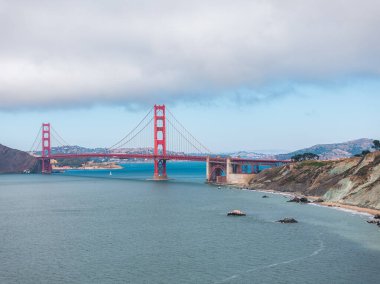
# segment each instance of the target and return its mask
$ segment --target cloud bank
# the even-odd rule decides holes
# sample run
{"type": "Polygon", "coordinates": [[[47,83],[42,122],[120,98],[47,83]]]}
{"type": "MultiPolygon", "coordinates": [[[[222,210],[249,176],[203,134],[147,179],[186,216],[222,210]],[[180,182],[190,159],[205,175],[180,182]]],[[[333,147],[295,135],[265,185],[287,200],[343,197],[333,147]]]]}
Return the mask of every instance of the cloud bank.
{"type": "Polygon", "coordinates": [[[272,97],[258,91],[276,82],[290,81],[299,82],[327,82],[347,76],[380,76],[380,38],[378,30],[380,23],[380,2],[376,0],[359,1],[355,0],[245,0],[183,1],[179,0],[99,1],[94,0],[0,1],[0,109],[12,109],[42,107],[63,107],[84,106],[96,103],[119,104],[148,104],[165,101],[212,99],[222,94],[233,93],[240,89],[252,90],[252,97],[272,97]]]}

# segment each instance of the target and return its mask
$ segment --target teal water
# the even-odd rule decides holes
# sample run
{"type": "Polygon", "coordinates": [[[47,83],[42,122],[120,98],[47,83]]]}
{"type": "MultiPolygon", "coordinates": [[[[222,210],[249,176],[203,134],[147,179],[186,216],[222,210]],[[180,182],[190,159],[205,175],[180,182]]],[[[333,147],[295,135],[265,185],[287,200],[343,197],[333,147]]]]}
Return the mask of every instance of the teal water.
{"type": "Polygon", "coordinates": [[[380,231],[378,227],[365,222],[368,216],[309,205],[287,203],[283,196],[271,194],[265,200],[260,192],[239,190],[226,187],[221,189],[203,183],[205,170],[203,163],[169,163],[168,171],[173,180],[166,182],[146,181],[151,175],[152,164],[131,164],[119,171],[113,170],[111,177],[108,171],[75,171],[50,176],[34,175],[0,175],[0,283],[379,283],[380,253],[380,231]],[[225,216],[227,211],[239,208],[247,213],[247,217],[237,218],[225,216]],[[284,217],[293,217],[299,220],[299,224],[281,224],[274,221],[284,217]]]}

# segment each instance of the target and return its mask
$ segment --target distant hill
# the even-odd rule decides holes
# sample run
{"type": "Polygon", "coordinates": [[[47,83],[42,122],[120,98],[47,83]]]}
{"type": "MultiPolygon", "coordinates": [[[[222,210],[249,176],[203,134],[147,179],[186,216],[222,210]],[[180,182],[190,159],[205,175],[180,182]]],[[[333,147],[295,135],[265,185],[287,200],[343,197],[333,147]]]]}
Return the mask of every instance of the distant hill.
{"type": "Polygon", "coordinates": [[[31,172],[37,172],[39,165],[38,160],[34,157],[25,152],[18,150],[10,148],[0,144],[0,173],[22,173],[26,170],[29,170],[31,172]]]}
{"type": "Polygon", "coordinates": [[[363,138],[351,141],[341,143],[327,144],[320,144],[307,148],[302,149],[292,152],[284,154],[267,154],[259,153],[252,151],[240,151],[225,153],[220,154],[226,156],[246,158],[259,159],[278,159],[285,160],[290,159],[293,155],[309,152],[319,155],[321,159],[325,160],[329,160],[352,157],[353,155],[361,153],[363,150],[367,150],[371,149],[373,143],[372,139],[363,138]]]}
{"type": "Polygon", "coordinates": [[[251,151],[239,151],[235,152],[221,153],[220,156],[224,156],[228,157],[228,156],[232,157],[236,157],[254,159],[274,159],[275,157],[275,155],[259,153],[251,151]]]}
{"type": "Polygon", "coordinates": [[[307,148],[295,151],[290,153],[284,154],[275,155],[276,159],[290,159],[292,156],[308,152],[313,153],[319,155],[321,160],[331,160],[335,159],[352,157],[353,155],[361,153],[364,150],[370,150],[374,140],[364,138],[360,139],[342,143],[328,144],[320,144],[307,148]]]}

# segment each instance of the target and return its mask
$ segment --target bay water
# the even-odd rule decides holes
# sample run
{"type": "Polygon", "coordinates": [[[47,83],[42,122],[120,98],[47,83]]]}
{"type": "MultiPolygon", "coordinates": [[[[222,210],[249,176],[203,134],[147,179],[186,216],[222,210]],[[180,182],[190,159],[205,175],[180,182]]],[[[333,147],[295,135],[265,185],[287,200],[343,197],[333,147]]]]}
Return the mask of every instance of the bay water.
{"type": "Polygon", "coordinates": [[[69,171],[62,174],[44,175],[0,175],[0,283],[380,283],[380,228],[367,222],[369,215],[341,211],[333,208],[287,203],[288,198],[281,195],[264,193],[270,198],[262,198],[263,192],[205,185],[205,163],[172,162],[168,164],[169,181],[159,182],[152,181],[153,165],[149,163],[126,164],[122,170],[105,170],[69,171]],[[226,212],[237,208],[247,213],[247,217],[227,217],[226,212]],[[290,216],[298,220],[298,224],[282,224],[274,221],[290,216]]]}

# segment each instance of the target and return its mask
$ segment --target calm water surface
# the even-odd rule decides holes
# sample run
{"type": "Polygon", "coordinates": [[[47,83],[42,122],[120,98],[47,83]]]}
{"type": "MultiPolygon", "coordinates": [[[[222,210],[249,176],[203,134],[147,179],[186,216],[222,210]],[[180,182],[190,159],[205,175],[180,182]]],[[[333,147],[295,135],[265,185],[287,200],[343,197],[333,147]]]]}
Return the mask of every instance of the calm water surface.
{"type": "Polygon", "coordinates": [[[145,180],[152,174],[152,164],[130,164],[120,171],[113,170],[111,177],[108,171],[74,171],[50,176],[34,175],[0,175],[0,283],[379,283],[380,253],[380,231],[377,226],[366,224],[367,216],[314,206],[288,203],[282,195],[271,195],[266,199],[261,198],[264,193],[203,185],[205,168],[203,163],[170,163],[168,171],[173,180],[166,182],[154,182],[145,180]],[[226,212],[233,209],[241,209],[249,215],[242,218],[227,217],[226,212]],[[281,224],[274,221],[284,217],[293,217],[299,220],[299,224],[281,224]]]}

